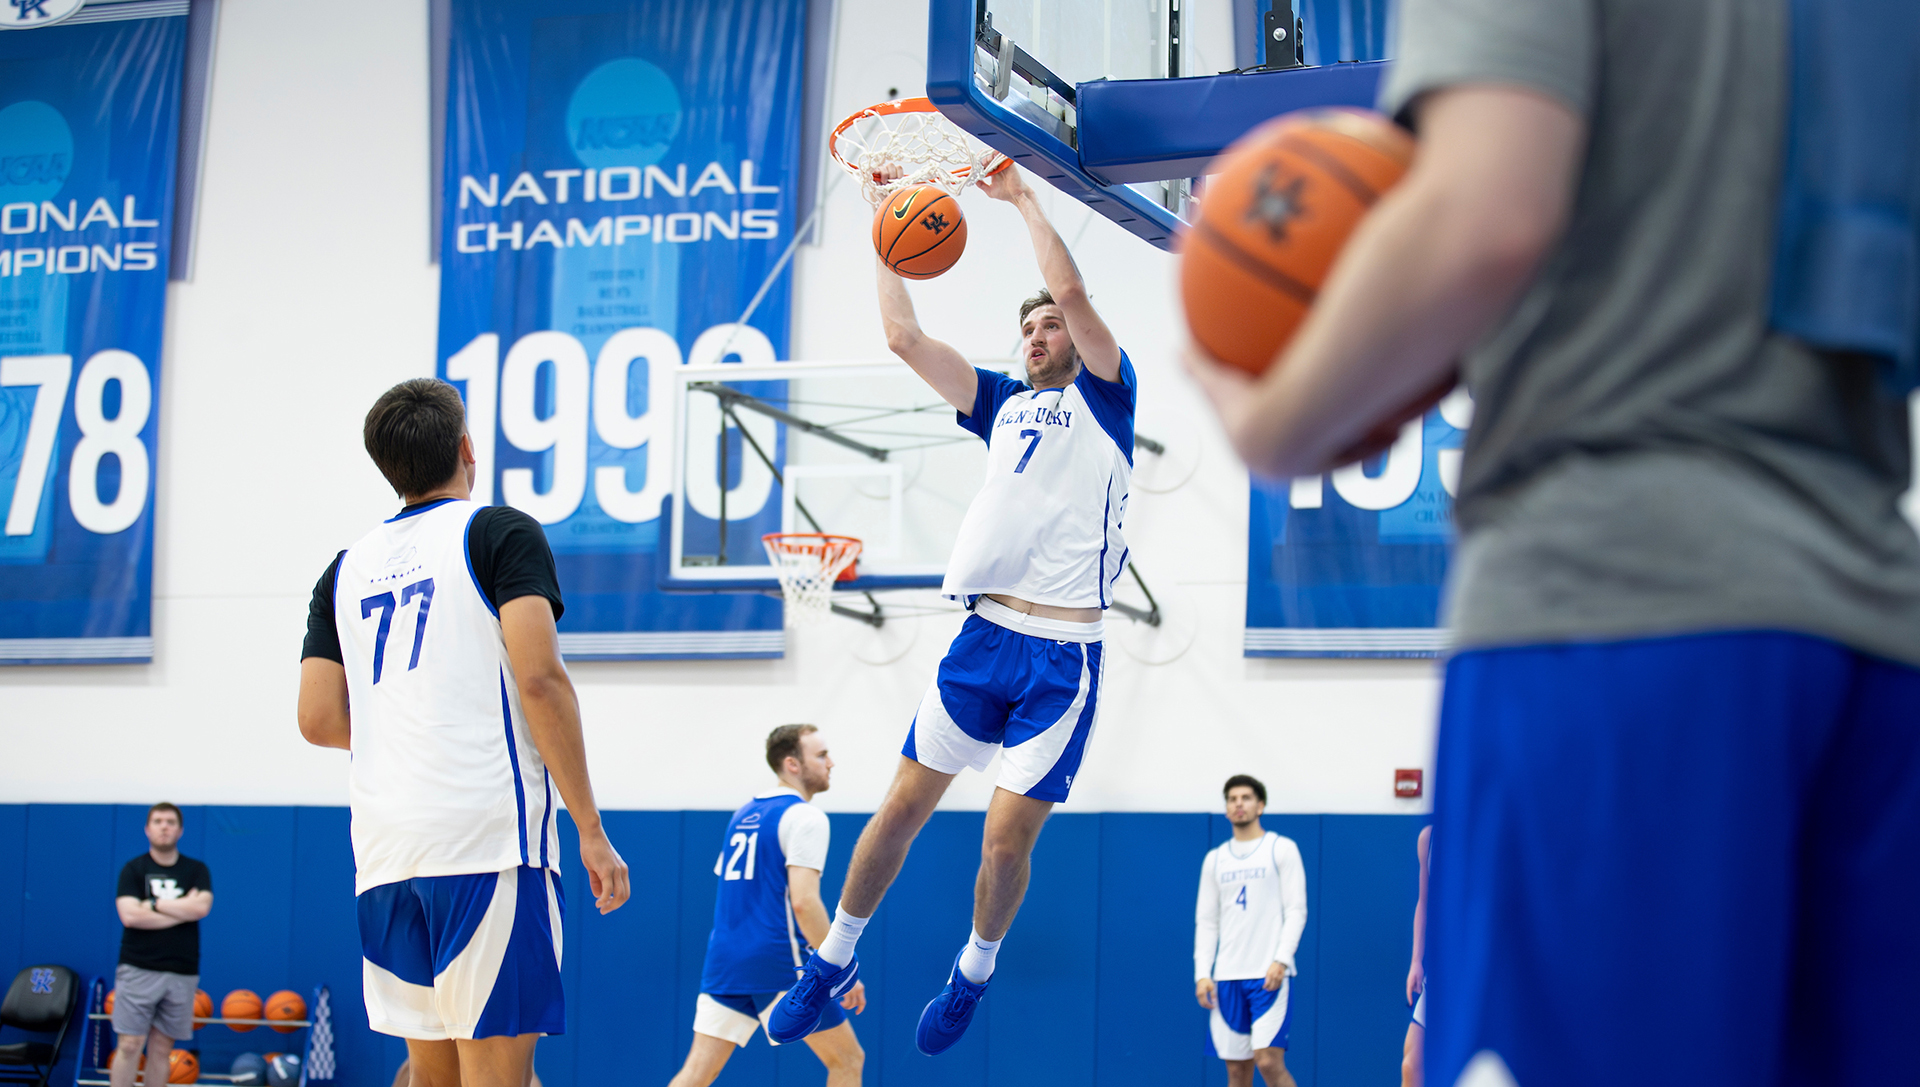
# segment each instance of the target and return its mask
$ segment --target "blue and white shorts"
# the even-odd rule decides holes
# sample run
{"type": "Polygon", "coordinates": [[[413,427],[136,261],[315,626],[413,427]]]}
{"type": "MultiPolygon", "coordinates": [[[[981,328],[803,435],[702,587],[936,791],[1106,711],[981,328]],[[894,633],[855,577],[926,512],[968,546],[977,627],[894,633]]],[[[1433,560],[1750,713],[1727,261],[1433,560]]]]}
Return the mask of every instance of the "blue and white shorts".
{"type": "Polygon", "coordinates": [[[1411,1022],[1425,1029],[1425,992],[1421,991],[1411,1013],[1411,1022]]]}
{"type": "MultiPolygon", "coordinates": [[[[745,1046],[763,1025],[773,1009],[785,995],[785,991],[774,993],[750,994],[717,994],[701,993],[698,998],[693,1028],[696,1033],[724,1040],[738,1046],[745,1046]]],[[[829,1000],[825,1006],[818,1024],[812,1033],[817,1033],[834,1028],[846,1021],[846,1013],[837,1000],[829,1000]]],[[[780,1045],[768,1036],[769,1045],[780,1045]]]]}
{"type": "Polygon", "coordinates": [[[1004,755],[997,787],[1055,804],[1066,800],[1095,722],[1104,659],[1100,623],[1079,623],[1028,616],[981,596],[950,647],[920,705],[901,753],[940,773],[957,774],[962,768],[986,769],[998,751],[1004,755]]]}
{"type": "Polygon", "coordinates": [[[1264,979],[1250,979],[1216,982],[1216,1006],[1210,1014],[1210,1036],[1215,1053],[1224,1060],[1253,1060],[1255,1050],[1266,1048],[1288,1049],[1290,1025],[1290,977],[1276,991],[1264,989],[1264,979]]]}
{"type": "Polygon", "coordinates": [[[372,888],[356,897],[363,952],[364,996],[371,1028],[380,1033],[421,1040],[469,1039],[530,1033],[563,1034],[564,1004],[560,975],[564,901],[558,873],[525,866],[494,873],[413,878],[372,888]]]}

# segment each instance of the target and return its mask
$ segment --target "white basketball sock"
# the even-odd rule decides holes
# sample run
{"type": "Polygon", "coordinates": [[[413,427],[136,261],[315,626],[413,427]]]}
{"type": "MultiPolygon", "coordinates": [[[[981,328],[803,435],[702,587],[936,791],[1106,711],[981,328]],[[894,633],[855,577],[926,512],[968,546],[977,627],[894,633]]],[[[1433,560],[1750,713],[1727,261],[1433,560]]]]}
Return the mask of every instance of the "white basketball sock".
{"type": "Polygon", "coordinates": [[[836,907],[835,915],[828,934],[817,951],[822,960],[836,967],[844,967],[852,959],[858,939],[872,917],[854,917],[841,905],[836,907]]]}
{"type": "Polygon", "coordinates": [[[971,932],[969,940],[959,959],[959,971],[966,980],[978,984],[986,982],[994,970],[998,951],[1004,938],[990,941],[983,939],[976,929],[971,932]]]}

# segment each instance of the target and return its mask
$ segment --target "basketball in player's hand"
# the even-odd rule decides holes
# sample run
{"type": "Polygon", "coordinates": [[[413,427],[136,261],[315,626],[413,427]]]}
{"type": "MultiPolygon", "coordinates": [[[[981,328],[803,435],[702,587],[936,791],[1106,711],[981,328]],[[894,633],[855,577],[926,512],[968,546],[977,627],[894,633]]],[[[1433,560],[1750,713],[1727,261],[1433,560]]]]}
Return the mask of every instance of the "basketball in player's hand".
{"type": "Polygon", "coordinates": [[[967,226],[956,199],[935,185],[915,185],[893,192],[877,207],[873,227],[873,242],[878,255],[895,273],[909,279],[930,279],[947,271],[958,261],[966,246],[967,226]]]}
{"type": "Polygon", "coordinates": [[[1413,139],[1384,116],[1369,111],[1340,108],[1297,111],[1266,122],[1235,142],[1210,167],[1197,218],[1181,237],[1181,293],[1192,338],[1212,357],[1252,373],[1264,372],[1290,340],[1305,317],[1342,247],[1376,200],[1402,178],[1413,156],[1413,139]]]}

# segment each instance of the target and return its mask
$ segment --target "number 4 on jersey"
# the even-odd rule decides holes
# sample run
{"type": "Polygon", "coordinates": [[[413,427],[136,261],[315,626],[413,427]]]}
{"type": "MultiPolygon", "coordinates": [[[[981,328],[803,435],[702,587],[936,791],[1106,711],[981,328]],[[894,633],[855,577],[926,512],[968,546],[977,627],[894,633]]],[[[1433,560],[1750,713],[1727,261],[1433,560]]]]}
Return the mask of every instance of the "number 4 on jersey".
{"type": "Polygon", "coordinates": [[[1247,892],[1246,887],[1242,885],[1235,899],[1235,903],[1241,907],[1244,911],[1247,907],[1247,892]]]}

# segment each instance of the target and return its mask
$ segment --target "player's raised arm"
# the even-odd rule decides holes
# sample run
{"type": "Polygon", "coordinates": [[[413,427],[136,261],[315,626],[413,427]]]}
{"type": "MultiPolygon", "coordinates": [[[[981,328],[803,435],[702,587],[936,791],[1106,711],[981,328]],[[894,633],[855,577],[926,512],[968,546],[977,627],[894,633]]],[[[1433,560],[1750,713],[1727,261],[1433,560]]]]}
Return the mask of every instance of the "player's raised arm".
{"type": "Polygon", "coordinates": [[[889,349],[903,360],[955,409],[963,413],[971,413],[975,407],[977,376],[971,364],[951,345],[926,335],[918,323],[911,299],[900,276],[876,256],[876,270],[881,314],[889,349]]]}
{"type": "Polygon", "coordinates": [[[980,189],[991,197],[1014,204],[1026,222],[1046,287],[1065,317],[1072,342],[1083,363],[1096,376],[1111,383],[1120,380],[1121,351],[1114,336],[1093,307],[1083,279],[1063,240],[1047,219],[1016,165],[980,181],[980,189]]]}

